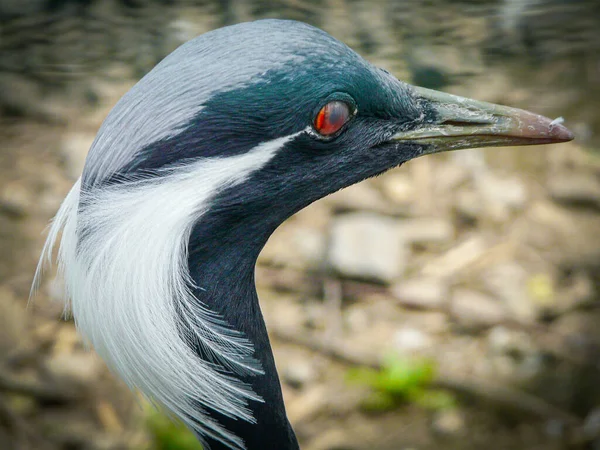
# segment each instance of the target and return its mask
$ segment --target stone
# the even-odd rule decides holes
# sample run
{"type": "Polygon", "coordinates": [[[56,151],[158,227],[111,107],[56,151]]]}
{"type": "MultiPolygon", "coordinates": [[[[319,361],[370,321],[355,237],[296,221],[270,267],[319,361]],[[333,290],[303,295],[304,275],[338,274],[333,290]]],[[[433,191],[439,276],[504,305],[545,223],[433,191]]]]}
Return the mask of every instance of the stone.
{"type": "Polygon", "coordinates": [[[292,221],[285,223],[275,231],[265,246],[259,257],[259,263],[279,267],[286,267],[304,270],[317,268],[321,265],[326,253],[326,239],[324,233],[317,228],[306,226],[292,221]]]}
{"type": "Polygon", "coordinates": [[[351,305],[343,310],[343,323],[345,328],[351,333],[361,333],[371,325],[372,321],[368,314],[360,303],[351,305]]]}
{"type": "Polygon", "coordinates": [[[486,198],[499,203],[506,207],[516,210],[523,208],[528,199],[528,195],[526,187],[522,181],[516,177],[501,177],[490,172],[486,178],[478,181],[478,187],[483,193],[486,198]]]}
{"type": "Polygon", "coordinates": [[[24,302],[19,301],[13,292],[5,286],[0,285],[0,354],[3,355],[9,354],[22,347],[26,347],[29,343],[29,334],[27,329],[28,317],[24,302]]]}
{"type": "Polygon", "coordinates": [[[457,152],[449,153],[449,158],[452,163],[464,169],[468,173],[470,177],[473,177],[480,173],[489,171],[485,158],[484,152],[480,149],[470,149],[457,152]]]}
{"type": "Polygon", "coordinates": [[[495,220],[504,221],[508,219],[513,211],[522,209],[527,201],[528,197],[526,188],[522,181],[515,177],[501,177],[490,171],[485,170],[476,174],[475,181],[476,186],[481,195],[485,208],[486,215],[495,220]]]}
{"type": "Polygon", "coordinates": [[[560,420],[556,419],[550,419],[545,422],[544,426],[544,430],[547,435],[555,439],[564,439],[565,435],[566,427],[564,422],[560,420]]]}
{"type": "Polygon", "coordinates": [[[371,182],[363,182],[338,191],[326,197],[324,202],[333,206],[335,210],[348,211],[368,211],[380,213],[385,213],[390,211],[391,207],[379,190],[374,187],[371,182]]]}
{"type": "Polygon", "coordinates": [[[429,336],[421,330],[417,328],[409,326],[404,326],[406,327],[399,328],[394,335],[394,345],[396,349],[403,353],[414,353],[419,352],[433,345],[433,341],[430,336],[429,336]]]}
{"type": "Polygon", "coordinates": [[[391,290],[393,296],[404,306],[421,309],[432,309],[441,308],[445,303],[448,293],[447,286],[440,278],[432,277],[419,277],[411,279],[403,280],[393,286],[391,290]]]}
{"type": "Polygon", "coordinates": [[[412,203],[415,196],[415,188],[408,175],[404,174],[393,173],[387,176],[382,179],[382,185],[381,185],[383,194],[391,201],[397,204],[403,205],[412,203]]]}
{"type": "Polygon", "coordinates": [[[489,332],[487,339],[490,352],[497,355],[512,355],[520,358],[528,354],[535,353],[537,350],[535,345],[529,333],[517,330],[513,330],[501,325],[493,327],[489,332]]]}
{"type": "Polygon", "coordinates": [[[304,359],[297,359],[299,360],[290,361],[284,368],[282,372],[282,377],[286,383],[287,383],[292,387],[299,389],[313,382],[317,379],[318,375],[316,367],[308,361],[304,359]]]}
{"type": "Polygon", "coordinates": [[[455,409],[446,409],[438,412],[434,415],[431,426],[434,433],[448,437],[462,435],[465,431],[465,421],[464,414],[459,409],[453,408],[455,409]]]}
{"type": "Polygon", "coordinates": [[[510,353],[514,348],[516,342],[513,338],[513,334],[510,330],[503,326],[494,326],[488,334],[488,343],[490,350],[493,354],[501,355],[510,353]]]}
{"type": "Polygon", "coordinates": [[[304,270],[321,270],[326,260],[328,232],[332,217],[331,209],[325,204],[321,202],[316,202],[296,214],[275,231],[274,236],[284,227],[290,228],[286,235],[281,236],[279,253],[288,254],[286,265],[304,270]]]}
{"type": "Polygon", "coordinates": [[[408,243],[426,246],[427,245],[449,243],[454,237],[455,231],[451,222],[447,219],[435,218],[419,218],[417,219],[409,219],[403,220],[400,226],[401,233],[404,239],[408,243]]]}
{"type": "Polygon", "coordinates": [[[17,219],[21,219],[28,216],[29,212],[35,210],[35,200],[30,193],[28,193],[24,186],[17,184],[10,184],[7,186],[3,186],[3,189],[0,193],[0,214],[8,216],[17,219]]]}
{"type": "Polygon", "coordinates": [[[52,377],[58,381],[77,384],[81,386],[86,386],[93,382],[101,372],[103,365],[98,357],[91,352],[78,351],[71,354],[63,353],[56,354],[45,362],[45,368],[52,377]]]}
{"type": "Polygon", "coordinates": [[[427,264],[422,271],[422,275],[428,276],[450,278],[456,275],[481,257],[485,252],[487,248],[486,243],[482,236],[478,235],[472,235],[464,240],[441,255],[438,256],[427,264]]]}
{"type": "Polygon", "coordinates": [[[600,407],[596,407],[590,411],[585,419],[583,427],[583,432],[584,436],[588,439],[597,439],[600,435],[600,407]]]}
{"type": "Polygon", "coordinates": [[[544,367],[544,357],[528,333],[521,331],[509,329],[503,326],[495,326],[489,332],[487,338],[489,352],[488,357],[494,369],[494,375],[523,381],[530,380],[539,375],[544,367]]]}
{"type": "Polygon", "coordinates": [[[44,0],[6,0],[0,3],[0,14],[6,17],[15,16],[30,16],[37,14],[43,13],[45,6],[44,0]]]}
{"type": "MultiPolygon", "coordinates": [[[[557,319],[553,325],[553,332],[556,336],[560,336],[563,343],[575,356],[585,355],[589,355],[591,350],[600,346],[600,328],[598,325],[600,322],[600,311],[592,309],[588,310],[574,311],[564,315],[557,319]]],[[[589,358],[589,356],[584,357],[589,358]]]]}
{"type": "Polygon", "coordinates": [[[365,279],[371,279],[382,282],[389,283],[400,277],[404,272],[407,260],[407,251],[405,243],[398,230],[397,220],[379,215],[361,212],[338,216],[334,221],[331,227],[331,239],[328,257],[330,265],[343,276],[365,279]]]}
{"type": "Polygon", "coordinates": [[[471,189],[462,189],[456,194],[454,208],[456,213],[463,222],[474,223],[483,215],[483,203],[479,194],[471,189]]]}
{"type": "Polygon", "coordinates": [[[324,259],[326,248],[326,240],[324,234],[317,229],[306,227],[297,227],[293,236],[293,244],[296,248],[300,257],[305,261],[306,265],[310,267],[317,267],[324,259]]]}
{"type": "Polygon", "coordinates": [[[545,306],[547,310],[550,314],[557,316],[584,307],[593,305],[596,300],[594,283],[589,274],[584,271],[577,271],[571,275],[569,282],[552,296],[552,303],[545,306]]]}
{"type": "Polygon", "coordinates": [[[62,143],[62,152],[66,160],[67,169],[67,173],[72,180],[77,180],[82,173],[87,154],[95,138],[95,133],[86,132],[74,132],[67,134],[62,143]]]}
{"type": "MultiPolygon", "coordinates": [[[[42,83],[37,82],[31,78],[19,73],[12,73],[6,69],[0,72],[0,106],[13,111],[21,116],[29,117],[43,120],[52,123],[60,123],[61,119],[65,119],[60,115],[52,115],[59,111],[54,111],[44,91],[42,83]]],[[[3,60],[12,56],[10,50],[4,53],[3,60]]],[[[0,5],[0,15],[2,7],[0,5]]]]}
{"type": "Polygon", "coordinates": [[[591,173],[588,174],[579,171],[567,174],[559,174],[548,179],[548,190],[552,199],[559,203],[573,205],[590,206],[600,209],[600,181],[597,176],[591,173]]]}
{"type": "Polygon", "coordinates": [[[531,323],[535,321],[538,315],[538,307],[528,294],[528,274],[523,267],[516,263],[512,262],[508,262],[495,265],[489,268],[484,272],[482,281],[489,292],[504,304],[509,315],[516,320],[523,323],[531,323]]]}
{"type": "Polygon", "coordinates": [[[468,328],[485,328],[499,323],[506,319],[506,313],[501,303],[490,297],[476,291],[459,288],[452,295],[450,311],[452,316],[459,324],[468,328]]]}
{"type": "Polygon", "coordinates": [[[449,194],[453,194],[456,188],[469,180],[469,173],[466,168],[456,163],[450,158],[445,164],[439,166],[436,171],[436,177],[434,181],[435,191],[441,195],[449,194]]]}
{"type": "Polygon", "coordinates": [[[309,307],[315,310],[313,314],[316,320],[322,321],[322,304],[315,302],[308,302],[304,306],[299,300],[297,294],[278,291],[271,289],[263,288],[259,290],[259,296],[261,303],[261,308],[267,322],[271,321],[276,323],[278,328],[286,330],[291,329],[299,329],[306,324],[309,307]]]}
{"type": "Polygon", "coordinates": [[[328,388],[324,385],[316,384],[307,389],[304,393],[286,404],[286,408],[288,416],[292,422],[298,422],[312,418],[316,416],[326,408],[328,403],[328,388]]]}
{"type": "Polygon", "coordinates": [[[445,311],[427,311],[425,312],[418,312],[408,317],[409,320],[425,332],[430,334],[439,335],[449,332],[450,328],[448,317],[445,311]]]}

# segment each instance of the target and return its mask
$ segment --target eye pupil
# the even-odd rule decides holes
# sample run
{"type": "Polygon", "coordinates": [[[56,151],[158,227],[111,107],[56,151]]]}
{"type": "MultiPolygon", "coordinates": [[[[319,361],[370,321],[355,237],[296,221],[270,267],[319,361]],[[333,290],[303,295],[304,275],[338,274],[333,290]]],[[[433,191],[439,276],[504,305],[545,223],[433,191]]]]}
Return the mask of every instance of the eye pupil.
{"type": "Polygon", "coordinates": [[[350,116],[350,111],[349,107],[345,102],[339,101],[331,101],[321,108],[316,117],[314,123],[315,130],[323,136],[328,136],[334,134],[339,131],[348,120],[350,116]]]}

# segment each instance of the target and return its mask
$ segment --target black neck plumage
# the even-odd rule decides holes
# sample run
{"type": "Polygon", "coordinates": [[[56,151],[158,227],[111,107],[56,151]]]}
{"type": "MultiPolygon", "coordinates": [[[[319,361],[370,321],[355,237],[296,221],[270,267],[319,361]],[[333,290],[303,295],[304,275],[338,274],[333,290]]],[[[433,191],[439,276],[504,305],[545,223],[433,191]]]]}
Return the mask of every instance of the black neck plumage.
{"type": "MultiPolygon", "coordinates": [[[[264,223],[256,223],[257,218],[242,217],[238,214],[213,214],[209,212],[196,224],[190,237],[188,262],[191,276],[197,287],[194,292],[197,299],[223,318],[230,327],[244,334],[254,346],[254,359],[259,361],[264,374],[236,375],[238,379],[251,386],[254,392],[262,398],[264,402],[251,401],[249,405],[256,420],[255,424],[226,417],[214,411],[210,411],[211,416],[225,428],[244,440],[247,450],[298,450],[298,443],[286,415],[281,388],[265,324],[260,308],[255,286],[254,275],[256,258],[274,228],[264,223]]],[[[208,440],[211,450],[219,450],[229,448],[216,441],[208,440]]],[[[194,349],[203,358],[207,357],[199,347],[194,349]]]]}

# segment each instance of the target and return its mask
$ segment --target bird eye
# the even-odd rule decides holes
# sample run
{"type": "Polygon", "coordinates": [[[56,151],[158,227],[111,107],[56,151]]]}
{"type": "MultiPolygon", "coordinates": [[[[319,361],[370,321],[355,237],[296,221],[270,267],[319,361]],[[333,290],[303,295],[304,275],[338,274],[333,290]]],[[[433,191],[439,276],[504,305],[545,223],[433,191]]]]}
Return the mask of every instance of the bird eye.
{"type": "Polygon", "coordinates": [[[321,136],[330,136],[338,132],[349,119],[351,114],[348,104],[342,101],[335,100],[328,103],[324,106],[321,109],[317,114],[314,121],[314,128],[321,136]]]}

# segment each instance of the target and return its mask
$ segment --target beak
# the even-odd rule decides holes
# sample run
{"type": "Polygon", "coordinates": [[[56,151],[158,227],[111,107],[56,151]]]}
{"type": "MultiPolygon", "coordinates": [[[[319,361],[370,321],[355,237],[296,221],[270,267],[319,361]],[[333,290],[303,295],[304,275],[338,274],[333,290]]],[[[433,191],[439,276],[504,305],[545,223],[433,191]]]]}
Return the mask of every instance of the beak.
{"type": "Polygon", "coordinates": [[[518,109],[474,100],[419,87],[414,88],[422,105],[428,112],[425,116],[434,117],[415,129],[398,133],[392,137],[391,141],[406,141],[425,144],[424,154],[476,147],[528,145],[558,143],[573,140],[574,134],[561,124],[561,119],[552,120],[540,115],[518,109]]]}

